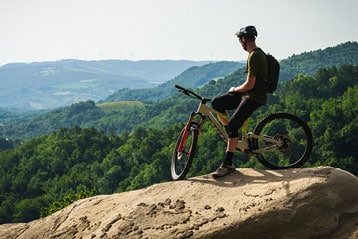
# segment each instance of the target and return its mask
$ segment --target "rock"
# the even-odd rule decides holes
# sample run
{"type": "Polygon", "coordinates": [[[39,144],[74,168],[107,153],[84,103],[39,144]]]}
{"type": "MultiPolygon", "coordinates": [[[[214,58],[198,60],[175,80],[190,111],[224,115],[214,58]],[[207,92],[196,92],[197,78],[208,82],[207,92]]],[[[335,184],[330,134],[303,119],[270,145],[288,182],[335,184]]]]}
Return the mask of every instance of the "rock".
{"type": "Polygon", "coordinates": [[[50,216],[27,223],[9,224],[0,225],[0,238],[32,239],[41,238],[67,239],[72,238],[92,239],[99,238],[156,238],[273,238],[358,238],[358,181],[357,177],[343,170],[327,167],[281,170],[270,170],[238,169],[235,173],[214,181],[210,175],[206,175],[181,181],[156,184],[147,188],[134,191],[110,195],[100,195],[78,201],[50,216]]]}

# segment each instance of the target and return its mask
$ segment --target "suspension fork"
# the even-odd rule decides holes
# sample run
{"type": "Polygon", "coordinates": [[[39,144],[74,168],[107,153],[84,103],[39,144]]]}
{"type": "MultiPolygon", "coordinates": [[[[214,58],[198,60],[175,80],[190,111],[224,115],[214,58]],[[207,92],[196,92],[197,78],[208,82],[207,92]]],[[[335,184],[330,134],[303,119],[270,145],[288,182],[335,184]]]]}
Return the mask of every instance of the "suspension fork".
{"type": "Polygon", "coordinates": [[[192,112],[187,123],[186,124],[184,130],[183,135],[179,144],[177,152],[179,153],[183,151],[184,145],[186,141],[190,131],[196,130],[198,132],[198,136],[200,135],[201,127],[204,122],[205,118],[205,116],[198,112],[192,112]],[[194,118],[198,115],[200,116],[200,118],[197,122],[194,118]]]}

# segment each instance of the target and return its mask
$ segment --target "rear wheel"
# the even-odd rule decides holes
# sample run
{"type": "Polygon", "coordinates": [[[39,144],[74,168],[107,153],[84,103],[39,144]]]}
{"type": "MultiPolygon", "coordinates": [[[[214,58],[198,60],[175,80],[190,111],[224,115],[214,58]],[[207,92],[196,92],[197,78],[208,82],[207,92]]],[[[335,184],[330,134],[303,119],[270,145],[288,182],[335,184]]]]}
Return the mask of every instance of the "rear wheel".
{"type": "Polygon", "coordinates": [[[265,166],[272,169],[281,169],[297,167],[301,167],[308,159],[312,150],[313,142],[312,134],[307,124],[302,120],[296,116],[288,113],[277,113],[268,116],[258,123],[254,130],[254,134],[268,137],[275,140],[275,143],[269,142],[263,139],[254,138],[252,141],[253,150],[267,149],[256,155],[259,161],[265,166]]]}
{"type": "Polygon", "coordinates": [[[184,179],[190,168],[196,149],[198,137],[198,129],[197,125],[193,124],[189,128],[185,127],[182,130],[176,144],[173,154],[171,162],[171,175],[173,180],[179,180],[184,179]]]}

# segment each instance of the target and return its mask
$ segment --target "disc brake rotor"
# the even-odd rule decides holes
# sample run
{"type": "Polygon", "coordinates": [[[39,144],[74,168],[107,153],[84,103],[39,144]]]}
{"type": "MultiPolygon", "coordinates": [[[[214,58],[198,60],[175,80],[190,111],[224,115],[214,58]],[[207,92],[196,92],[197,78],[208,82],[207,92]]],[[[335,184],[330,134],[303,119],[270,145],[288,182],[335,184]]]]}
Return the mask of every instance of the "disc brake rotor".
{"type": "Polygon", "coordinates": [[[277,142],[277,144],[276,142],[277,148],[281,151],[286,151],[288,149],[291,142],[291,141],[287,135],[277,135],[273,138],[278,141],[277,142]]]}

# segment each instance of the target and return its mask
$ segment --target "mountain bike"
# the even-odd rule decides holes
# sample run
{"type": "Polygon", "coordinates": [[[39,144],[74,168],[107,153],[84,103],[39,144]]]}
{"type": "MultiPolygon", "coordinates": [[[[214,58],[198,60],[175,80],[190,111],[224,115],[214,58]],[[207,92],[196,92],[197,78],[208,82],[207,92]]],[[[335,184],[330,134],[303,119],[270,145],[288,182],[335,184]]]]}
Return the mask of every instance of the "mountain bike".
{"type": "MultiPolygon", "coordinates": [[[[237,150],[248,156],[255,156],[262,165],[270,169],[284,169],[297,167],[301,167],[308,159],[311,153],[313,144],[313,139],[311,131],[307,124],[301,118],[289,113],[275,113],[267,116],[260,121],[254,128],[253,132],[248,132],[251,116],[246,120],[241,128],[241,135],[238,141],[237,150]]],[[[178,85],[174,86],[184,94],[200,100],[198,108],[196,112],[192,112],[187,122],[181,131],[176,143],[171,162],[171,175],[173,180],[180,180],[185,178],[191,166],[196,151],[197,143],[203,123],[208,120],[213,124],[219,134],[226,143],[228,139],[228,135],[224,127],[218,117],[229,119],[228,115],[217,111],[207,104],[211,99],[203,97],[190,90],[178,85]]]]}

